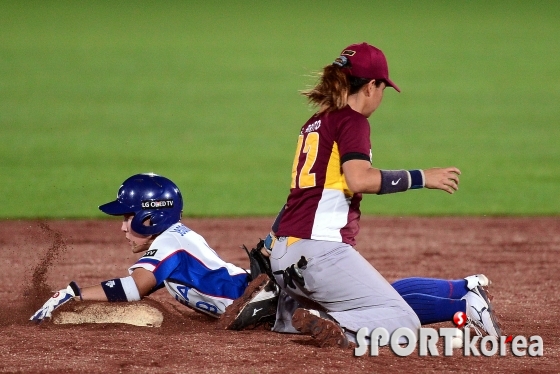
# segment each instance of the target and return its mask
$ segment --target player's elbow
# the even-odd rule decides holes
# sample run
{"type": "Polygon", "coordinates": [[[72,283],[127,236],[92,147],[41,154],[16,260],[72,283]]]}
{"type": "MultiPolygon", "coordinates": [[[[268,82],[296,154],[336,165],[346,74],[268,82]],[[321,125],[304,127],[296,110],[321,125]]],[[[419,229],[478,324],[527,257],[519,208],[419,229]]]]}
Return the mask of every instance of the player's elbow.
{"type": "Polygon", "coordinates": [[[355,181],[347,181],[347,185],[349,190],[354,194],[359,193],[376,193],[380,190],[379,189],[380,186],[376,186],[376,185],[363,180],[359,180],[355,181]]]}
{"type": "Polygon", "coordinates": [[[345,180],[349,190],[354,193],[376,193],[379,191],[381,183],[381,175],[379,169],[373,168],[369,162],[362,160],[351,160],[343,163],[342,168],[345,180]]]}
{"type": "Polygon", "coordinates": [[[348,188],[351,192],[355,194],[358,193],[363,193],[365,188],[365,184],[358,180],[349,180],[347,179],[346,181],[348,188]]]}
{"type": "Polygon", "coordinates": [[[372,168],[362,173],[355,173],[345,176],[347,186],[349,190],[355,194],[358,193],[367,193],[374,194],[379,192],[381,185],[381,179],[377,170],[372,168]]]}

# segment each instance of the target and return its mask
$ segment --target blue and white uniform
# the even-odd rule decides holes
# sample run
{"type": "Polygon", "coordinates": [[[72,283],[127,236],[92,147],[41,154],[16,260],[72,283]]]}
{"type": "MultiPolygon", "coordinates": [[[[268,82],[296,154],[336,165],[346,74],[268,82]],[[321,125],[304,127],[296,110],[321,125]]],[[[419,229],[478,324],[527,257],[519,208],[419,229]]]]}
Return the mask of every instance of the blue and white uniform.
{"type": "Polygon", "coordinates": [[[156,279],[156,285],[151,292],[155,291],[165,286],[172,296],[182,304],[196,310],[218,318],[234,300],[242,295],[249,282],[249,276],[245,270],[222,260],[217,254],[207,243],[203,237],[179,222],[173,225],[156,238],[144,255],[133,265],[129,269],[130,275],[136,268],[143,268],[153,273],[156,279]]]}

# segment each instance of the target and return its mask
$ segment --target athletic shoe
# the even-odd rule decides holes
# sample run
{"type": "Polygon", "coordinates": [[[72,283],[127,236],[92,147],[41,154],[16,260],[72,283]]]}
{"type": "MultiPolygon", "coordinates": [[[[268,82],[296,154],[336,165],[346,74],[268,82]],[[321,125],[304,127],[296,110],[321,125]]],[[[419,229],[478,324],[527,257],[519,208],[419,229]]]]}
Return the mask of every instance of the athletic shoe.
{"type": "Polygon", "coordinates": [[[263,273],[251,281],[241,297],[237,299],[230,305],[226,309],[220,318],[218,324],[218,329],[235,330],[241,330],[249,328],[254,328],[267,322],[274,322],[278,300],[278,289],[276,284],[272,281],[268,275],[263,273]]]}
{"type": "Polygon", "coordinates": [[[481,286],[476,286],[470,290],[461,300],[466,300],[466,312],[468,319],[466,326],[470,327],[474,325],[476,333],[480,335],[480,333],[476,327],[477,327],[485,331],[488,335],[498,337],[502,335],[501,329],[498,323],[497,319],[490,302],[490,297],[487,291],[481,286]]]}
{"type": "Polygon", "coordinates": [[[479,274],[475,275],[472,275],[464,278],[467,282],[467,288],[471,290],[477,287],[478,286],[485,287],[490,285],[491,281],[483,274],[479,274]]]}
{"type": "Polygon", "coordinates": [[[301,308],[297,308],[292,317],[292,324],[294,328],[303,334],[312,336],[316,341],[320,347],[332,347],[349,348],[349,342],[342,327],[326,313],[315,310],[301,308]]]}

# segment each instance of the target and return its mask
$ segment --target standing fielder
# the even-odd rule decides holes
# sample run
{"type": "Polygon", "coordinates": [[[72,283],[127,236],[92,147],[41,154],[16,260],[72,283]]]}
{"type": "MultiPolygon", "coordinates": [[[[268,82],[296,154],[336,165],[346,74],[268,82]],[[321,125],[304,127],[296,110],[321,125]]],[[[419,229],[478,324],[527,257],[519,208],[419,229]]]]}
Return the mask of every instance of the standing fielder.
{"type": "MultiPolygon", "coordinates": [[[[484,287],[490,282],[482,274],[452,281],[426,278],[407,278],[390,285],[379,272],[353,248],[358,234],[362,194],[388,194],[423,188],[438,189],[453,194],[458,188],[460,170],[454,167],[406,170],[381,170],[372,166],[369,118],[381,103],[384,89],[388,86],[400,91],[389,78],[387,62],[382,51],[366,43],[349,45],[331,65],[326,66],[317,85],[303,94],[320,109],[304,124],[299,133],[292,170],[291,188],[286,203],[273,226],[268,245],[271,269],[274,279],[282,288],[274,330],[281,332],[299,332],[313,336],[321,346],[347,347],[359,329],[366,327],[371,331],[381,326],[390,333],[404,326],[416,332],[421,324],[451,320],[456,311],[466,312],[469,326],[475,326],[493,337],[501,333],[484,287]]],[[[251,308],[251,295],[247,294],[230,306],[222,319],[232,321],[232,326],[243,326],[244,309],[251,308]]],[[[254,292],[252,283],[248,289],[254,292]]]]}
{"type": "Polygon", "coordinates": [[[98,208],[106,214],[124,217],[121,228],[130,244],[133,253],[143,253],[142,257],[128,269],[130,276],[106,280],[96,285],[81,288],[73,281],[65,288],[55,293],[30,319],[39,322],[50,317],[54,310],[70,300],[86,300],[116,302],[121,301],[136,301],[163,287],[180,303],[199,312],[218,318],[233,301],[241,296],[251,278],[245,270],[222,260],[213,249],[209,247],[204,238],[181,223],[183,203],[182,196],[177,186],[167,178],[153,174],[136,174],[124,181],[118,191],[117,199],[98,208]]]}

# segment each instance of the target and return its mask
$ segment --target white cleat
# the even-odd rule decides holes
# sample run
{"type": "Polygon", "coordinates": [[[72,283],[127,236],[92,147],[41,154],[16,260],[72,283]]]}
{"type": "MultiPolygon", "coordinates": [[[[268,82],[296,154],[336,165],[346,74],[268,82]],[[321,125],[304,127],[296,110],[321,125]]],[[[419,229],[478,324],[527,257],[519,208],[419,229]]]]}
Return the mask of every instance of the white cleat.
{"type": "Polygon", "coordinates": [[[484,274],[475,274],[477,275],[472,275],[464,278],[467,282],[467,289],[472,290],[479,286],[482,287],[490,286],[491,282],[484,274]]]}
{"type": "Polygon", "coordinates": [[[469,321],[466,326],[474,325],[476,332],[480,335],[477,327],[481,329],[491,336],[500,337],[502,333],[495,314],[491,305],[489,295],[483,287],[478,285],[468,291],[468,293],[461,299],[466,300],[466,313],[469,321]]]}

